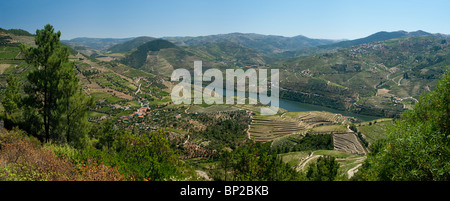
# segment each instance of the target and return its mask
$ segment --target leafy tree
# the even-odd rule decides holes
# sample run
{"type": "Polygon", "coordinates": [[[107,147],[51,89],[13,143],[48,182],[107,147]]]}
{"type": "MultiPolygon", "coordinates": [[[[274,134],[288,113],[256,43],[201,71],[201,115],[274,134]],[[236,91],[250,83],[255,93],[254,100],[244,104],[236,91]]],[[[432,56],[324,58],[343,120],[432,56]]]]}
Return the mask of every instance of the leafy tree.
{"type": "Polygon", "coordinates": [[[129,135],[125,135],[117,142],[122,144],[119,154],[118,154],[121,159],[121,165],[122,171],[126,172],[139,180],[168,180],[180,177],[181,173],[177,166],[178,166],[178,154],[172,149],[171,149],[168,141],[164,136],[164,132],[160,131],[141,136],[129,135]]]}
{"type": "Polygon", "coordinates": [[[317,161],[316,163],[311,164],[308,168],[306,175],[307,178],[312,181],[331,181],[335,180],[339,168],[339,164],[338,163],[335,159],[334,157],[330,157],[326,156],[328,157],[320,157],[317,161]]]}
{"type": "Polygon", "coordinates": [[[230,153],[224,153],[223,157],[221,160],[221,166],[226,170],[224,175],[228,174],[228,167],[232,173],[233,180],[244,181],[291,181],[302,180],[302,174],[282,161],[281,157],[276,154],[276,152],[270,149],[270,143],[264,143],[266,144],[250,142],[241,146],[232,152],[230,153]]]}
{"type": "Polygon", "coordinates": [[[377,143],[375,151],[370,155],[359,173],[359,178],[363,180],[441,180],[450,181],[450,164],[448,160],[450,156],[449,136],[450,130],[450,79],[448,70],[436,86],[434,90],[427,94],[421,96],[419,102],[415,105],[414,109],[405,113],[400,120],[397,120],[395,125],[392,129],[388,130],[387,139],[383,142],[377,143]]]}

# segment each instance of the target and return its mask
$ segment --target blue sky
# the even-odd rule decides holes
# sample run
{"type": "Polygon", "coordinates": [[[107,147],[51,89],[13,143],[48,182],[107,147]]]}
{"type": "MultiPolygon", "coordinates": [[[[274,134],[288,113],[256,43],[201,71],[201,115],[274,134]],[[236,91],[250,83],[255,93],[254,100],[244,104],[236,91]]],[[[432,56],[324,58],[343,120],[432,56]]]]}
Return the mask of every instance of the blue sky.
{"type": "Polygon", "coordinates": [[[290,36],[302,35],[312,38],[337,39],[354,39],[364,37],[379,31],[396,31],[400,30],[411,31],[422,30],[433,33],[441,33],[450,34],[450,0],[380,0],[376,1],[354,0],[316,0],[312,1],[292,0],[172,0],[157,1],[129,0],[124,1],[112,0],[62,0],[58,1],[42,0],[0,0],[0,27],[8,29],[13,28],[20,28],[34,33],[36,29],[42,29],[44,25],[49,23],[62,32],[62,39],[68,39],[80,37],[121,38],[139,36],[151,36],[155,37],[170,36],[196,36],[237,32],[290,36]]]}

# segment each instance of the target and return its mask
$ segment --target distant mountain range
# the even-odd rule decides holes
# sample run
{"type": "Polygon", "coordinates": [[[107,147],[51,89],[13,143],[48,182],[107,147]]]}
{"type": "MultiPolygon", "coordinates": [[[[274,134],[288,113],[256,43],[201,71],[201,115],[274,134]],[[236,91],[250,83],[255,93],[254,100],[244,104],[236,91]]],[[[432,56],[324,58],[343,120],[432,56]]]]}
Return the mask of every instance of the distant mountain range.
{"type": "Polygon", "coordinates": [[[60,41],[76,49],[80,46],[94,49],[95,50],[101,50],[106,49],[115,45],[134,39],[136,37],[124,38],[97,38],[79,37],[81,38],[76,38],[69,40],[62,40],[60,41]]]}
{"type": "MultiPolygon", "coordinates": [[[[312,39],[301,35],[292,37],[288,37],[272,35],[266,35],[250,33],[234,33],[192,37],[163,37],[161,38],[173,43],[178,46],[203,46],[218,43],[229,42],[237,44],[243,47],[253,49],[254,51],[281,58],[289,58],[317,53],[327,52],[335,49],[344,48],[356,45],[392,39],[419,36],[434,36],[449,39],[450,35],[442,34],[438,33],[434,34],[419,30],[414,32],[399,31],[391,32],[382,31],[363,38],[352,40],[340,40],[318,39],[312,39]]],[[[141,36],[142,37],[119,38],[120,39],[108,38],[76,38],[69,40],[63,40],[62,42],[78,51],[88,55],[101,51],[113,53],[130,51],[145,43],[157,39],[153,37],[141,36]]]]}
{"type": "Polygon", "coordinates": [[[179,46],[199,46],[206,45],[214,43],[223,42],[232,42],[242,46],[253,49],[256,51],[264,53],[277,53],[289,50],[298,50],[309,47],[313,47],[321,45],[328,45],[337,42],[336,40],[320,39],[312,39],[301,35],[293,37],[289,37],[270,35],[265,35],[250,33],[232,33],[228,34],[223,34],[206,36],[192,37],[165,37],[164,39],[168,40],[179,46]]]}
{"type": "MultiPolygon", "coordinates": [[[[178,46],[200,46],[224,42],[230,42],[235,43],[244,47],[251,48],[258,52],[267,53],[277,53],[290,50],[299,50],[305,48],[331,44],[338,42],[338,40],[318,39],[313,39],[303,36],[288,37],[271,35],[267,35],[248,33],[231,33],[229,34],[224,34],[193,37],[165,37],[161,38],[171,42],[178,46]]],[[[156,39],[153,37],[144,37],[118,39],[108,38],[76,38],[69,40],[63,40],[62,42],[76,49],[83,49],[76,46],[81,46],[85,48],[90,48],[98,51],[105,50],[114,53],[127,51],[136,48],[146,42],[156,39]]]]}
{"type": "Polygon", "coordinates": [[[442,34],[438,33],[434,34],[419,30],[414,32],[398,31],[391,32],[381,31],[363,38],[352,40],[346,40],[327,45],[323,45],[301,49],[299,50],[294,50],[286,51],[276,55],[277,58],[283,59],[292,58],[314,54],[332,52],[338,49],[345,48],[358,45],[394,39],[413,37],[422,36],[434,36],[446,39],[450,39],[450,35],[442,34]]]}
{"type": "MultiPolygon", "coordinates": [[[[433,34],[419,30],[419,31],[412,32],[400,31],[390,32],[382,31],[363,38],[353,40],[349,40],[327,45],[326,48],[331,48],[335,47],[344,48],[362,44],[367,43],[382,41],[391,39],[400,38],[412,37],[421,36],[431,36],[435,34],[433,34]]],[[[325,46],[321,46],[319,47],[323,47],[325,46]]]]}

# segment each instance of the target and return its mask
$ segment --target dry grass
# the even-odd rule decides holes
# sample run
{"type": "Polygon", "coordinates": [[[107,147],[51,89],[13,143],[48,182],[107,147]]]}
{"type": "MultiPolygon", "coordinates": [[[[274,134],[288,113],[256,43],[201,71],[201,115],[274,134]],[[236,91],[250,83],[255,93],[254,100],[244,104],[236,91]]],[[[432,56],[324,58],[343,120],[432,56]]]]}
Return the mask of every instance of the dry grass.
{"type": "Polygon", "coordinates": [[[10,64],[0,64],[0,74],[3,74],[4,71],[12,65],[10,64]]]}

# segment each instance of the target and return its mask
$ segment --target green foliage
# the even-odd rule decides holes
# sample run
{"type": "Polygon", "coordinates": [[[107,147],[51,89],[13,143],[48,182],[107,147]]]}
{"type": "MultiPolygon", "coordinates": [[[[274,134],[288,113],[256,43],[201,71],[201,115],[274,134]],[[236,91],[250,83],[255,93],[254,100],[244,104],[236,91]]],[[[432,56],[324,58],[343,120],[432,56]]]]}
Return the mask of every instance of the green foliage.
{"type": "Polygon", "coordinates": [[[294,148],[295,151],[312,150],[331,150],[334,148],[333,145],[333,139],[331,134],[318,134],[316,135],[306,134],[294,148]]]}
{"type": "Polygon", "coordinates": [[[196,46],[214,44],[214,43],[229,42],[237,44],[247,48],[256,49],[258,52],[267,53],[283,52],[289,50],[298,50],[314,46],[330,44],[335,42],[331,40],[311,39],[303,36],[287,37],[278,36],[270,35],[250,34],[240,33],[232,33],[228,34],[223,34],[206,36],[194,37],[181,37],[168,38],[166,39],[178,45],[183,45],[196,46]]]}
{"type": "Polygon", "coordinates": [[[161,49],[172,48],[176,48],[176,46],[168,41],[160,39],[156,39],[158,40],[153,40],[142,45],[137,48],[138,49],[122,60],[123,63],[130,66],[135,68],[139,68],[143,66],[147,58],[147,55],[149,51],[160,51],[161,49]]]}
{"type": "Polygon", "coordinates": [[[271,59],[266,56],[252,49],[244,47],[235,43],[229,42],[221,42],[202,46],[196,46],[186,47],[185,50],[201,57],[204,62],[206,60],[220,62],[224,65],[228,67],[238,67],[243,68],[250,65],[261,66],[267,63],[271,59]]]}
{"type": "Polygon", "coordinates": [[[81,161],[94,160],[114,167],[118,167],[119,172],[125,175],[128,179],[145,180],[172,180],[183,178],[182,168],[187,168],[180,163],[178,154],[170,147],[170,143],[167,139],[167,133],[162,131],[141,134],[140,136],[133,135],[125,131],[116,129],[115,130],[113,122],[105,122],[98,130],[94,129],[90,132],[91,137],[98,140],[94,148],[83,149],[74,160],[81,161]]]}
{"type": "Polygon", "coordinates": [[[10,29],[5,32],[12,34],[13,34],[17,36],[33,36],[33,34],[32,34],[27,31],[20,29],[10,29]]]}
{"type": "Polygon", "coordinates": [[[345,103],[337,98],[335,98],[336,94],[346,94],[350,95],[351,91],[340,88],[341,87],[330,86],[325,83],[321,82],[309,82],[307,86],[299,86],[298,83],[292,83],[292,85],[286,86],[284,87],[288,87],[293,90],[288,91],[284,90],[280,92],[280,97],[284,99],[305,103],[323,106],[327,107],[341,110],[345,110],[345,103]],[[306,93],[303,91],[308,91],[315,92],[320,89],[321,94],[316,94],[312,95],[311,93],[306,93]]]}
{"type": "Polygon", "coordinates": [[[383,31],[371,35],[367,37],[355,40],[345,41],[344,41],[327,46],[330,47],[339,47],[343,48],[350,47],[355,45],[359,45],[372,42],[383,41],[392,39],[397,38],[408,37],[412,35],[418,36],[421,35],[431,35],[431,34],[424,32],[419,32],[421,31],[416,32],[412,32],[410,33],[402,31],[392,32],[387,32],[383,31]]]}
{"type": "Polygon", "coordinates": [[[24,102],[24,110],[25,121],[27,125],[28,131],[46,141],[53,140],[59,142],[65,142],[72,143],[77,146],[83,146],[85,140],[87,131],[87,112],[89,108],[93,103],[92,99],[88,99],[82,92],[76,76],[74,72],[74,64],[68,60],[69,52],[67,47],[61,44],[59,40],[61,32],[54,33],[54,28],[50,25],[46,25],[44,29],[36,31],[35,43],[37,47],[21,45],[21,50],[27,62],[36,68],[27,75],[28,82],[24,89],[26,96],[24,102]]]}
{"type": "Polygon", "coordinates": [[[15,112],[19,109],[21,102],[20,86],[20,82],[17,79],[13,74],[10,74],[7,79],[7,84],[8,82],[6,89],[5,89],[3,98],[1,101],[6,113],[11,114],[15,112]]]}
{"type": "Polygon", "coordinates": [[[303,138],[298,139],[294,137],[288,137],[288,140],[294,145],[279,146],[275,148],[274,149],[279,153],[285,153],[293,151],[297,151],[316,150],[332,150],[334,147],[332,134],[311,134],[307,133],[303,138]]]}
{"type": "Polygon", "coordinates": [[[84,76],[88,76],[97,74],[100,72],[98,70],[94,69],[92,70],[86,70],[82,71],[82,73],[84,76]]]}
{"type": "Polygon", "coordinates": [[[26,134],[19,130],[6,131],[0,131],[0,162],[0,180],[5,181],[46,181],[50,180],[54,181],[69,180],[73,177],[73,170],[70,162],[62,158],[56,157],[52,150],[42,148],[39,142],[32,138],[27,137],[26,134]]]}
{"type": "Polygon", "coordinates": [[[359,174],[359,179],[370,180],[441,180],[450,181],[450,165],[448,162],[450,155],[449,133],[450,117],[450,73],[448,70],[442,79],[441,79],[434,90],[427,94],[421,96],[419,102],[414,109],[405,113],[400,121],[396,121],[394,128],[388,130],[387,139],[383,142],[377,143],[373,154],[369,155],[368,159],[359,174]]]}
{"type": "Polygon", "coordinates": [[[55,135],[54,130],[56,123],[59,118],[56,114],[57,106],[57,100],[62,96],[58,88],[62,74],[63,69],[68,66],[68,59],[69,53],[67,48],[62,48],[59,42],[60,32],[54,33],[54,28],[50,25],[46,25],[45,29],[36,31],[35,43],[38,47],[37,48],[30,46],[21,45],[21,51],[25,56],[27,63],[32,64],[36,69],[27,75],[29,83],[24,90],[28,95],[24,103],[28,106],[27,109],[31,109],[38,110],[39,116],[43,119],[44,129],[44,134],[43,138],[50,141],[50,137],[55,135]]]}
{"type": "Polygon", "coordinates": [[[156,39],[152,37],[142,36],[143,37],[138,37],[128,41],[115,45],[107,49],[107,51],[109,51],[112,53],[126,52],[138,47],[141,45],[145,44],[145,43],[156,39]]]}
{"type": "Polygon", "coordinates": [[[450,63],[449,57],[450,47],[448,41],[443,42],[442,38],[431,36],[410,37],[422,34],[400,33],[401,38],[384,41],[360,44],[329,53],[311,55],[285,60],[270,66],[287,70],[281,72],[280,87],[284,89],[280,93],[280,97],[291,100],[320,105],[341,110],[345,110],[364,115],[387,117],[398,117],[404,110],[403,104],[390,97],[397,97],[402,98],[411,97],[418,98],[422,93],[435,85],[444,73],[444,66],[450,63]],[[388,92],[384,94],[376,94],[381,89],[388,92]]]}
{"type": "Polygon", "coordinates": [[[311,181],[331,181],[335,180],[338,172],[339,167],[339,163],[336,161],[334,157],[330,157],[326,156],[327,157],[321,157],[314,163],[309,165],[308,168],[306,175],[306,178],[311,181]]]}
{"type": "Polygon", "coordinates": [[[125,136],[122,140],[124,144],[122,149],[119,153],[119,155],[123,160],[124,167],[122,169],[134,175],[136,179],[169,180],[181,177],[180,171],[177,167],[178,159],[178,155],[170,148],[169,143],[162,132],[157,132],[139,137],[131,135],[125,136]]]}
{"type": "Polygon", "coordinates": [[[229,146],[233,147],[245,138],[246,136],[245,128],[248,126],[244,124],[245,122],[234,121],[230,120],[225,120],[218,123],[214,125],[208,126],[205,131],[198,134],[203,136],[207,139],[212,141],[215,146],[229,146]]]}
{"type": "Polygon", "coordinates": [[[270,143],[263,144],[258,142],[256,143],[251,142],[241,146],[232,152],[224,151],[221,158],[221,166],[224,171],[224,176],[216,179],[222,180],[245,181],[295,181],[302,180],[303,176],[300,172],[298,172],[287,164],[283,162],[280,156],[270,149],[270,143]]]}

